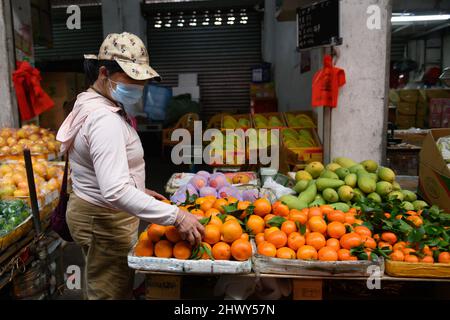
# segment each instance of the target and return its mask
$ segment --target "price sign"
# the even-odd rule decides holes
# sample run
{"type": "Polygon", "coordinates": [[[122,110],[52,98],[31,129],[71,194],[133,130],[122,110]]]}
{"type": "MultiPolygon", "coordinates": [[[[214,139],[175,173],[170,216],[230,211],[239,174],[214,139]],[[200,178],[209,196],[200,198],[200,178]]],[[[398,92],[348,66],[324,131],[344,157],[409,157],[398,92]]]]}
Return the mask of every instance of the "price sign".
{"type": "Polygon", "coordinates": [[[325,0],[308,6],[297,9],[298,38],[298,42],[297,46],[298,50],[302,50],[317,47],[333,45],[338,45],[342,43],[339,31],[339,0],[325,0]]]}

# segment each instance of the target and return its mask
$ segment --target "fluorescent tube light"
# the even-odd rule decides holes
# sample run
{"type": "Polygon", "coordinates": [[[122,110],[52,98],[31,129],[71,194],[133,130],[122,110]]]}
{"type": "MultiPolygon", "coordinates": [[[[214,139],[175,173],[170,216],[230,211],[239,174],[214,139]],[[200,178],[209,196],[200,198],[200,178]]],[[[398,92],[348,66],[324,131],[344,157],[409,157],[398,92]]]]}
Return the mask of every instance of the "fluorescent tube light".
{"type": "Polygon", "coordinates": [[[428,21],[439,21],[446,20],[450,19],[450,14],[443,14],[439,15],[399,15],[401,16],[396,15],[391,18],[391,22],[407,22],[428,21]]]}

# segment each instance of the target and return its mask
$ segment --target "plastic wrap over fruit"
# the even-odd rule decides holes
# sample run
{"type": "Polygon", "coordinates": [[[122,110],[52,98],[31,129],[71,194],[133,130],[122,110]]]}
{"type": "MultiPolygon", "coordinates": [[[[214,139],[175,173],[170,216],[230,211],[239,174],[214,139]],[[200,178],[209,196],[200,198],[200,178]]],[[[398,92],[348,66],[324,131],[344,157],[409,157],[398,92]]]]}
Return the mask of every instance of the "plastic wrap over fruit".
{"type": "Polygon", "coordinates": [[[233,197],[241,201],[242,200],[242,196],[239,190],[231,186],[224,186],[226,187],[222,187],[218,192],[218,195],[220,198],[233,197]]]}
{"type": "Polygon", "coordinates": [[[257,200],[260,196],[259,191],[256,189],[248,189],[250,190],[246,190],[242,191],[242,197],[244,201],[248,201],[253,202],[257,200]]]}
{"type": "Polygon", "coordinates": [[[201,176],[207,179],[208,181],[211,175],[209,172],[201,170],[202,171],[199,171],[195,174],[201,176]]]}
{"type": "Polygon", "coordinates": [[[209,187],[208,186],[200,189],[199,193],[200,197],[212,196],[217,197],[217,192],[215,188],[209,187]]]}
{"type": "Polygon", "coordinates": [[[209,181],[209,185],[217,190],[219,190],[224,187],[230,185],[226,177],[223,173],[215,173],[211,175],[209,181]]]}
{"type": "Polygon", "coordinates": [[[196,174],[189,182],[189,184],[193,185],[196,189],[197,191],[204,187],[208,185],[208,179],[201,175],[196,174]]]}
{"type": "Polygon", "coordinates": [[[198,197],[198,193],[196,189],[193,185],[189,184],[186,185],[180,188],[172,195],[170,199],[172,203],[180,204],[184,202],[186,202],[186,193],[187,193],[192,196],[193,195],[197,195],[198,197]]]}

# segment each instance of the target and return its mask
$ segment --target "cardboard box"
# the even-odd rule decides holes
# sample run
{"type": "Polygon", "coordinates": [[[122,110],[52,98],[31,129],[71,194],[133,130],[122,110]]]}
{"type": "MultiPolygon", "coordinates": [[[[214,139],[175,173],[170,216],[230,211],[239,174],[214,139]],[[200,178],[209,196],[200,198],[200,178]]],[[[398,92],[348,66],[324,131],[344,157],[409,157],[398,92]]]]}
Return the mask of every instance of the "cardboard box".
{"type": "Polygon", "coordinates": [[[426,116],[428,113],[429,105],[428,107],[428,102],[420,100],[419,100],[416,106],[416,115],[421,116],[426,116]]]}
{"type": "Polygon", "coordinates": [[[396,124],[399,129],[408,129],[415,126],[416,122],[416,117],[413,115],[406,115],[398,114],[397,112],[396,119],[396,124]]]}
{"type": "Polygon", "coordinates": [[[397,112],[403,115],[416,115],[416,107],[417,103],[415,102],[404,102],[402,101],[398,103],[397,108],[397,112]]]}
{"type": "Polygon", "coordinates": [[[450,135],[450,129],[446,128],[441,129],[434,129],[430,130],[424,141],[420,154],[419,175],[419,193],[428,203],[436,205],[448,212],[450,212],[450,170],[448,167],[436,145],[438,138],[450,135]]]}
{"type": "Polygon", "coordinates": [[[178,76],[178,86],[181,87],[196,87],[198,84],[198,74],[196,73],[180,73],[178,76]]]}
{"type": "Polygon", "coordinates": [[[181,291],[181,276],[163,275],[146,275],[146,299],[153,300],[176,300],[180,299],[181,291]]]}
{"type": "Polygon", "coordinates": [[[412,89],[410,90],[398,90],[398,94],[400,98],[401,101],[406,102],[410,102],[415,103],[418,101],[419,95],[419,90],[412,89]]]}
{"type": "Polygon", "coordinates": [[[271,82],[272,83],[253,84],[255,83],[250,84],[250,94],[251,98],[255,98],[274,99],[276,96],[275,83],[271,82]]]}
{"type": "Polygon", "coordinates": [[[293,300],[322,300],[323,280],[306,280],[294,279],[293,282],[293,300]]]}

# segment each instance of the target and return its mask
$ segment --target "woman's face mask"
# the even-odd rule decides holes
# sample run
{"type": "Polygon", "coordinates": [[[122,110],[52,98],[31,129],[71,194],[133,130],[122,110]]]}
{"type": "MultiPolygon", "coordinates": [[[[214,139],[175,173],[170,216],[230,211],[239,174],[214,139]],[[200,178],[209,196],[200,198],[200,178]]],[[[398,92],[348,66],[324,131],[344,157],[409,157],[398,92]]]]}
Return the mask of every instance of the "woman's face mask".
{"type": "Polygon", "coordinates": [[[116,101],[123,104],[125,106],[133,105],[140,101],[143,95],[144,86],[140,85],[132,84],[127,84],[120,82],[116,82],[110,79],[108,79],[110,83],[110,87],[111,97],[116,101]],[[112,87],[111,82],[115,83],[116,85],[115,89],[112,87]]]}

